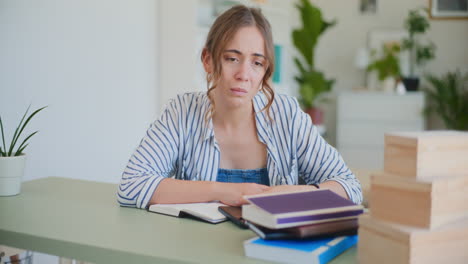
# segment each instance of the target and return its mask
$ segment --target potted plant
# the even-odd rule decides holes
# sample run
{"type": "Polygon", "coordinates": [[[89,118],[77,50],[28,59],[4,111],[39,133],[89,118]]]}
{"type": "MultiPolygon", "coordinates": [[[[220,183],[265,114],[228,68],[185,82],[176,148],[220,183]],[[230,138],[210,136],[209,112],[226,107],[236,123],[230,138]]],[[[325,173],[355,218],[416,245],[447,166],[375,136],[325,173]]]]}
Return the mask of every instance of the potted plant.
{"type": "Polygon", "coordinates": [[[298,29],[293,30],[292,35],[293,43],[301,56],[299,58],[295,57],[294,60],[299,72],[295,79],[299,85],[299,101],[304,109],[311,117],[315,125],[323,125],[323,112],[316,107],[317,99],[321,94],[330,91],[335,80],[326,78],[322,72],[317,70],[314,64],[315,52],[315,48],[319,37],[328,29],[336,24],[336,21],[329,22],[324,21],[320,9],[313,5],[307,0],[302,0],[296,6],[300,13],[302,22],[302,27],[298,29]]]}
{"type": "Polygon", "coordinates": [[[439,77],[432,75],[425,76],[426,78],[431,86],[431,87],[423,89],[427,95],[428,103],[425,110],[426,115],[434,112],[443,119],[445,126],[449,129],[468,131],[468,74],[463,75],[458,71],[453,72],[449,72],[439,77]]]}
{"type": "Polygon", "coordinates": [[[367,66],[367,71],[376,71],[378,79],[381,83],[381,89],[385,91],[394,91],[396,84],[400,79],[401,74],[398,55],[401,48],[399,42],[388,42],[383,44],[383,51],[380,57],[376,57],[377,52],[373,49],[371,56],[374,60],[367,66]]]}
{"type": "Polygon", "coordinates": [[[36,110],[28,116],[29,107],[28,107],[13,135],[11,142],[8,147],[5,141],[5,136],[3,123],[0,116],[0,128],[2,144],[0,146],[0,196],[7,196],[16,195],[20,193],[21,179],[23,178],[26,156],[23,152],[28,145],[28,140],[38,132],[38,131],[33,132],[20,143],[19,139],[26,126],[35,115],[46,107],[43,107],[36,110]]]}
{"type": "Polygon", "coordinates": [[[405,85],[407,91],[417,91],[420,83],[419,78],[416,73],[417,67],[421,67],[435,57],[435,46],[431,41],[427,44],[422,44],[421,36],[430,28],[427,16],[427,10],[423,9],[415,9],[409,11],[408,16],[403,24],[408,32],[408,38],[403,39],[403,50],[408,50],[410,59],[409,62],[409,75],[403,77],[403,82],[405,85]]]}

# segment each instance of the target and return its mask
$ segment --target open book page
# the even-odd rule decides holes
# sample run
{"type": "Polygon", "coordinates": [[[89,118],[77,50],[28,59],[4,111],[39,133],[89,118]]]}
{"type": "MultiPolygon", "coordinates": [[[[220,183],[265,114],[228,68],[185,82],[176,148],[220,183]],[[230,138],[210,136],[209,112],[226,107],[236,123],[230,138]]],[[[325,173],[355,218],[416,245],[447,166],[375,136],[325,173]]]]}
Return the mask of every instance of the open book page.
{"type": "Polygon", "coordinates": [[[226,220],[226,217],[218,211],[218,207],[225,205],[217,202],[210,202],[208,203],[198,203],[176,204],[161,204],[151,205],[148,210],[150,211],[180,217],[182,212],[191,215],[212,223],[217,223],[226,220]]]}

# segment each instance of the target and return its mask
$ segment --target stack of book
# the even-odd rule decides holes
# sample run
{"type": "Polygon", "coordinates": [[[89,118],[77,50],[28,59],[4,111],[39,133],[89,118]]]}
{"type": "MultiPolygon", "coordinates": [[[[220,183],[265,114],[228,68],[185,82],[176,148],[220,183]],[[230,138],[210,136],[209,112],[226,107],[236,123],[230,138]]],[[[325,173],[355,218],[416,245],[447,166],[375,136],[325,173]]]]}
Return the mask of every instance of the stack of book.
{"type": "Polygon", "coordinates": [[[427,132],[395,133],[385,135],[384,172],[371,176],[370,205],[370,215],[359,216],[359,234],[358,253],[359,263],[377,263],[381,264],[390,263],[468,263],[468,133],[451,131],[425,131],[427,132]]]}
{"type": "Polygon", "coordinates": [[[363,213],[363,207],[352,202],[328,190],[315,190],[317,191],[295,192],[246,196],[245,198],[250,204],[242,206],[242,216],[246,224],[259,236],[244,242],[245,256],[266,260],[291,263],[326,263],[350,247],[357,243],[357,217],[363,213]]]}

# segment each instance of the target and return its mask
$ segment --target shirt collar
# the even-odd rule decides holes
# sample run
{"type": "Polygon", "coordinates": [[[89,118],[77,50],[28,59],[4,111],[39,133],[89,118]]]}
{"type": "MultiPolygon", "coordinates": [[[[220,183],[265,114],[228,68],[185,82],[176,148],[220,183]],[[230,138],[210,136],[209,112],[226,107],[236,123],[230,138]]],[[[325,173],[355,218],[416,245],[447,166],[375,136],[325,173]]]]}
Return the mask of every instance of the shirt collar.
{"type": "MultiPolygon", "coordinates": [[[[261,111],[267,104],[267,99],[263,92],[258,92],[256,96],[252,99],[256,120],[257,130],[257,134],[261,142],[268,146],[269,146],[272,139],[270,135],[270,126],[268,123],[270,122],[267,116],[266,111],[261,111]]],[[[207,121],[209,122],[204,121],[203,140],[207,140],[214,137],[214,132],[212,118],[210,117],[207,121]]],[[[208,97],[209,96],[205,96],[203,106],[203,119],[206,116],[211,106],[211,103],[208,97]]]]}

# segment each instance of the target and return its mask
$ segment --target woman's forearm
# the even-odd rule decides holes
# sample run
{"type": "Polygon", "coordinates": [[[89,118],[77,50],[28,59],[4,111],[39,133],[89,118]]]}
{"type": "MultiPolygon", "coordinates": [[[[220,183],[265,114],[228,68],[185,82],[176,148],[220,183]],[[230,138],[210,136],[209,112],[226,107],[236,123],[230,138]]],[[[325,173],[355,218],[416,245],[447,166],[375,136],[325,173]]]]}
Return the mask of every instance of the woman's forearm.
{"type": "Polygon", "coordinates": [[[233,206],[238,206],[247,202],[242,197],[245,195],[249,195],[258,194],[269,189],[270,187],[254,183],[231,183],[202,181],[193,181],[179,180],[167,178],[161,181],[154,193],[148,205],[155,204],[193,203],[202,202],[219,201],[225,204],[233,206]]]}
{"type": "Polygon", "coordinates": [[[148,205],[155,204],[165,204],[186,203],[207,202],[211,201],[216,200],[214,190],[214,186],[215,182],[205,181],[189,181],[167,178],[162,180],[157,188],[154,193],[148,205]]]}
{"type": "Polygon", "coordinates": [[[330,180],[331,181],[326,181],[322,183],[319,184],[321,190],[322,189],[328,189],[347,199],[350,199],[347,193],[343,187],[340,183],[336,181],[330,180]]]}

